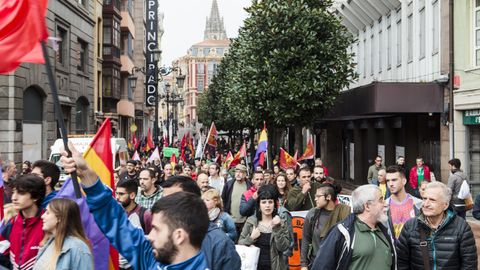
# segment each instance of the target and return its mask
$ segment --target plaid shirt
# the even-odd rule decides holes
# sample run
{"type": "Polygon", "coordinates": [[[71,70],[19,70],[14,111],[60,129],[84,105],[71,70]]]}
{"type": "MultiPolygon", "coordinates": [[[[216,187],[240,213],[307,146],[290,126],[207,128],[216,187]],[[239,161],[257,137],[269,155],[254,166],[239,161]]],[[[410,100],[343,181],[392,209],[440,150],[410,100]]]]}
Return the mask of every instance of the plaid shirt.
{"type": "Polygon", "coordinates": [[[147,209],[151,209],[154,203],[160,199],[162,197],[163,193],[163,188],[161,187],[157,187],[156,191],[152,194],[148,196],[144,195],[142,191],[139,189],[135,200],[137,204],[138,204],[147,209]]]}

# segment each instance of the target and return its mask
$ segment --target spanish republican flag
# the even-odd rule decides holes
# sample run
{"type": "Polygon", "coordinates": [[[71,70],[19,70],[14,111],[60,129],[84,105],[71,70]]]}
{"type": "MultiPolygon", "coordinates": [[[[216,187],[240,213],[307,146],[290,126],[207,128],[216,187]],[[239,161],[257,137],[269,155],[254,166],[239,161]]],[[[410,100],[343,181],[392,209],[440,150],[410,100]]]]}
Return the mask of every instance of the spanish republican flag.
{"type": "Polygon", "coordinates": [[[279,164],[280,168],[281,168],[285,170],[288,168],[296,168],[297,164],[296,155],[293,157],[288,154],[283,148],[280,148],[279,164]]]}
{"type": "Polygon", "coordinates": [[[255,170],[259,165],[263,167],[265,159],[265,154],[267,150],[268,144],[268,139],[266,126],[264,123],[264,127],[260,134],[260,136],[258,142],[257,150],[253,161],[254,169],[255,170]]]}
{"type": "Polygon", "coordinates": [[[303,154],[298,160],[298,161],[310,159],[313,159],[315,154],[314,151],[313,137],[310,137],[309,141],[308,142],[305,150],[303,154]]]}
{"type": "MultiPolygon", "coordinates": [[[[112,189],[112,195],[115,195],[115,189],[113,177],[113,163],[111,143],[111,122],[109,118],[107,118],[99,129],[96,135],[83,155],[83,156],[87,163],[95,172],[103,183],[112,189]]],[[[110,244],[109,270],[115,270],[119,269],[119,254],[110,244]]]]}
{"type": "Polygon", "coordinates": [[[0,67],[0,74],[5,74],[13,71],[23,62],[40,63],[44,63],[44,59],[40,42],[46,40],[48,36],[46,24],[47,0],[0,0],[0,56],[2,57],[0,67]]]}
{"type": "Polygon", "coordinates": [[[232,161],[227,168],[233,167],[240,163],[241,159],[246,157],[246,144],[244,143],[234,157],[232,161]]]}

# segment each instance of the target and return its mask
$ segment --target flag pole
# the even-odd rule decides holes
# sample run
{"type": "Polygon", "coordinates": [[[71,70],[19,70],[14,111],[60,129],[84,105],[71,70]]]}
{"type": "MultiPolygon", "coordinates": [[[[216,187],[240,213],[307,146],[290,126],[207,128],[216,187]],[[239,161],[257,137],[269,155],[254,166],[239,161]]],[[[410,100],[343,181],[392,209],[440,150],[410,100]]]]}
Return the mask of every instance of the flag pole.
{"type": "Polygon", "coordinates": [[[201,153],[201,157],[200,159],[204,158],[203,157],[204,152],[208,143],[208,139],[209,139],[211,133],[212,125],[211,125],[207,136],[205,140],[205,145],[204,143],[203,148],[201,153]]]}
{"type": "MultiPolygon", "coordinates": [[[[72,153],[68,147],[68,136],[63,118],[63,113],[62,113],[59,101],[56,83],[52,70],[52,69],[48,55],[47,47],[45,41],[41,41],[41,44],[44,58],[50,87],[54,103],[54,108],[59,129],[63,142],[65,151],[68,153],[68,157],[72,157],[72,153]]],[[[76,198],[81,198],[80,186],[77,177],[77,173],[78,172],[74,171],[70,174],[72,179],[76,198]]]]}

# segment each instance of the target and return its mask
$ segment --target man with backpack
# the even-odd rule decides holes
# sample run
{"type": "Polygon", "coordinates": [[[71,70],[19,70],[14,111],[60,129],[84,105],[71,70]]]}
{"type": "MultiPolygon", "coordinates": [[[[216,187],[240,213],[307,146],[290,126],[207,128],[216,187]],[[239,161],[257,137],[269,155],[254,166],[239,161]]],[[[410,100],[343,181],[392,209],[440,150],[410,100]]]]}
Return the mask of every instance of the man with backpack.
{"type": "Polygon", "coordinates": [[[451,202],[453,205],[455,212],[456,210],[457,215],[465,219],[466,215],[466,208],[464,196],[459,196],[463,182],[467,181],[467,177],[465,173],[460,169],[461,165],[461,160],[455,158],[448,161],[449,167],[451,173],[449,177],[447,186],[451,189],[452,195],[451,202]]]}
{"type": "MultiPolygon", "coordinates": [[[[147,209],[136,203],[135,201],[137,194],[138,187],[137,183],[133,180],[128,180],[126,181],[120,181],[116,189],[116,200],[121,204],[125,211],[128,217],[128,219],[132,225],[143,230],[145,235],[149,233],[151,229],[151,225],[152,217],[150,210],[147,209]]],[[[119,258],[119,266],[121,270],[129,270],[133,268],[126,259],[121,256],[119,258]]]]}

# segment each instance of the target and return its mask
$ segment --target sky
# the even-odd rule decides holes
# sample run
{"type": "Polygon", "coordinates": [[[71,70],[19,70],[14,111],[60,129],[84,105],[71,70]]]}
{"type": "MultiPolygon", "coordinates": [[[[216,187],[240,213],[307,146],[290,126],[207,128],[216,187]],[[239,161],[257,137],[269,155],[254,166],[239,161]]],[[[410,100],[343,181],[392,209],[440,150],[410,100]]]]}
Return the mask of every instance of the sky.
{"type": "MultiPolygon", "coordinates": [[[[162,57],[162,65],[170,66],[173,60],[185,55],[190,47],[194,44],[203,41],[206,19],[210,14],[211,6],[213,0],[159,0],[159,10],[164,13],[164,28],[165,32],[161,41],[162,57]]],[[[224,22],[228,38],[235,38],[238,34],[238,30],[243,24],[243,20],[247,17],[247,13],[244,11],[244,7],[250,6],[252,0],[217,0],[219,8],[220,16],[224,18],[224,22]]]]}

